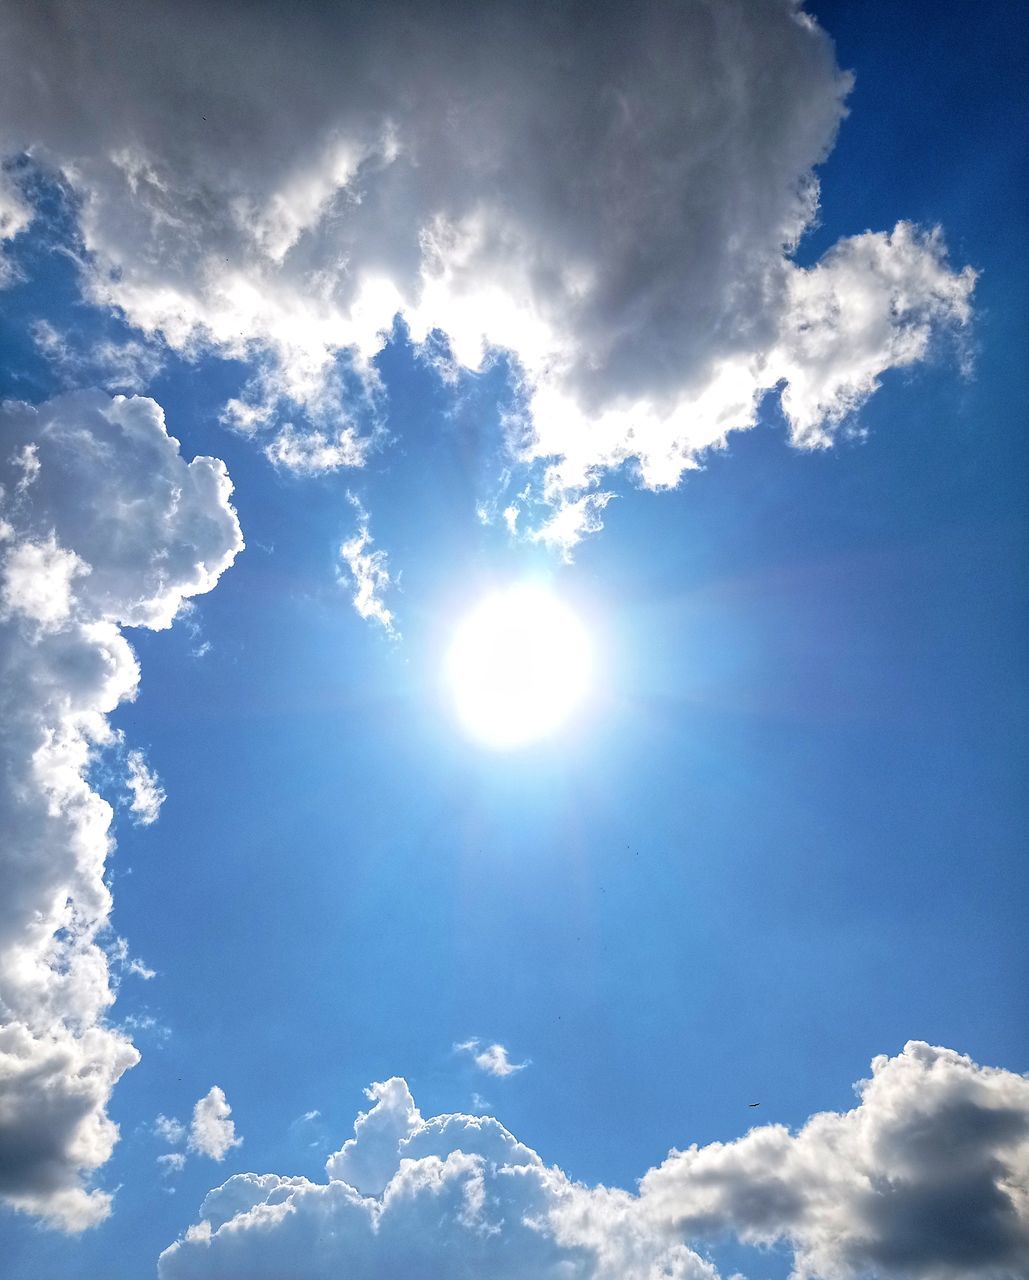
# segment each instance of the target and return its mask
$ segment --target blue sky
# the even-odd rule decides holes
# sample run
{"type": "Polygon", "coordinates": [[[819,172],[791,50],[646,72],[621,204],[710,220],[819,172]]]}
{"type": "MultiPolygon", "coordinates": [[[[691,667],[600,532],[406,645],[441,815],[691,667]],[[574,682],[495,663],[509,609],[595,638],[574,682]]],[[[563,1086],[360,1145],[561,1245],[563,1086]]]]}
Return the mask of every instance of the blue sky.
{"type": "MultiPolygon", "coordinates": [[[[669,492],[654,492],[598,461],[603,526],[568,549],[515,537],[476,509],[536,484],[524,520],[545,509],[541,457],[518,469],[505,451],[504,415],[517,406],[508,355],[444,381],[400,320],[373,363],[381,379],[370,402],[349,380],[343,402],[358,431],[376,433],[364,465],[302,475],[271,463],[256,439],[224,425],[224,406],[277,364],[270,354],[157,337],[124,305],[91,305],[83,293],[81,197],[72,180],[19,161],[37,217],[6,246],[17,273],[0,298],[3,396],[34,403],[109,378],[82,357],[55,358],[32,326],[43,320],[79,353],[137,339],[162,360],[134,389],[158,402],[183,455],[224,459],[247,549],[169,630],[125,627],[141,669],[140,693],[109,716],[125,741],[95,755],[92,785],[115,802],[127,749],[141,749],[168,795],[155,824],[135,825],[123,803],[114,816],[112,928],[157,976],[125,975],[107,1022],[127,1027],[142,1056],[109,1097],[121,1139],[84,1184],[115,1193],[111,1215],[78,1233],[11,1208],[0,1215],[0,1244],[10,1278],[155,1275],[158,1255],[195,1223],[203,1196],[232,1175],[273,1170],[323,1183],[325,1158],[348,1138],[368,1084],[402,1075],[424,1115],[485,1112],[576,1183],[630,1190],[674,1148],[733,1142],[757,1124],[801,1129],[816,1112],[849,1112],[872,1059],[921,1040],[1000,1069],[998,1090],[1029,1068],[1026,1032],[1026,528],[1024,178],[1027,116],[1017,88],[1022,61],[1007,7],[897,6],[888,24],[867,6],[810,5],[856,78],[836,145],[819,169],[820,209],[794,260],[809,268],[843,238],[910,221],[943,228],[952,269],[976,270],[972,321],[959,332],[941,321],[926,358],[882,375],[824,449],[796,448],[774,394],[764,395],[755,427],[732,432],[669,492]],[[493,583],[542,576],[594,635],[598,673],[594,695],[557,735],[516,752],[489,751],[460,733],[441,674],[456,622],[493,583]],[[387,553],[396,636],[356,612],[338,548],[358,526],[360,501],[376,548],[387,553]],[[241,1143],[217,1161],[154,1134],[159,1113],[185,1122],[213,1084],[224,1090],[241,1143]],[[529,1065],[507,1076],[490,1075],[454,1045],[474,1037],[529,1065]],[[163,1173],[155,1159],[173,1149],[188,1154],[181,1171],[163,1173]]],[[[727,1276],[825,1275],[824,1245],[794,1225],[760,1250],[728,1210],[718,1231],[683,1236],[727,1276]]],[[[899,1261],[856,1247],[837,1275],[1015,1277],[1029,1236],[1023,1220],[1006,1248],[989,1242],[957,1271],[924,1241],[899,1261]]],[[[276,404],[269,422],[326,431],[325,409],[276,404]]],[[[209,1269],[166,1274],[243,1276],[211,1249],[209,1269]]]]}

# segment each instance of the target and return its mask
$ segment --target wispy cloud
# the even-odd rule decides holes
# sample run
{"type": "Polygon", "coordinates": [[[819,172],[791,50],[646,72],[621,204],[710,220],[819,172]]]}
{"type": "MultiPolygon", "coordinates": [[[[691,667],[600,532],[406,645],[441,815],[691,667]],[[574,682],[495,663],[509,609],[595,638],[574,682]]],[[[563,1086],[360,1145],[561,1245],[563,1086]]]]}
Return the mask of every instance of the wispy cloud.
{"type": "Polygon", "coordinates": [[[393,613],[385,603],[384,596],[393,584],[387,553],[381,549],[372,549],[373,541],[369,529],[369,516],[358,498],[348,493],[348,499],[357,516],[357,532],[340,545],[341,578],[353,591],[353,605],[362,618],[377,622],[390,634],[396,636],[393,613]]]}
{"type": "Polygon", "coordinates": [[[186,1163],[186,1156],[180,1152],[171,1152],[156,1156],[156,1162],[164,1175],[170,1175],[181,1171],[186,1163]]]}
{"type": "Polygon", "coordinates": [[[91,384],[100,385],[111,391],[145,392],[164,365],[166,350],[160,342],[152,338],[129,337],[119,341],[111,339],[87,342],[69,333],[61,333],[48,320],[40,319],[31,324],[31,333],[35,347],[46,358],[65,385],[71,388],[91,384]]]}
{"type": "Polygon", "coordinates": [[[146,826],[151,825],[158,819],[161,808],[167,797],[157,775],[148,765],[144,753],[140,750],[130,750],[126,758],[127,768],[126,785],[132,797],[129,807],[136,824],[146,826]]]}
{"type": "Polygon", "coordinates": [[[187,1131],[185,1127],[178,1119],[160,1114],[156,1118],[153,1126],[155,1134],[170,1145],[176,1145],[185,1139],[187,1131]]]}
{"type": "Polygon", "coordinates": [[[346,468],[358,468],[364,465],[370,441],[361,437],[354,428],[347,426],[330,435],[320,430],[298,431],[288,422],[265,448],[264,453],[275,465],[302,475],[315,475],[346,468]]]}
{"type": "Polygon", "coordinates": [[[531,1060],[527,1059],[522,1062],[512,1062],[506,1047],[498,1042],[483,1046],[479,1039],[472,1038],[463,1042],[455,1043],[453,1051],[470,1055],[476,1066],[485,1073],[500,1078],[508,1077],[523,1070],[531,1064],[531,1060]]]}

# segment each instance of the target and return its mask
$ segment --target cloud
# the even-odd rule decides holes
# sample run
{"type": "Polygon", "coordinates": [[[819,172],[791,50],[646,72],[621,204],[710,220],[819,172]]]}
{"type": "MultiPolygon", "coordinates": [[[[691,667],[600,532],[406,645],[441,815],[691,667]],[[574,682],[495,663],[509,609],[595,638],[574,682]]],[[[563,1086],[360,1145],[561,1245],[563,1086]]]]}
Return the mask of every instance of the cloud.
{"type": "Polygon", "coordinates": [[[529,1060],[519,1063],[510,1062],[508,1049],[497,1042],[484,1047],[476,1037],[465,1042],[454,1044],[455,1051],[469,1054],[478,1068],[488,1074],[502,1078],[515,1074],[531,1064],[529,1060]]]}
{"type": "Polygon", "coordinates": [[[100,385],[111,391],[143,392],[162,369],[165,354],[159,342],[129,338],[119,342],[110,339],[86,342],[61,333],[47,321],[40,318],[30,326],[34,345],[46,358],[65,386],[72,389],[86,385],[100,385]]]}
{"type": "Polygon", "coordinates": [[[176,1118],[159,1114],[154,1121],[154,1132],[170,1145],[177,1145],[186,1138],[186,1127],[176,1118]]]}
{"type": "Polygon", "coordinates": [[[355,1124],[355,1137],[327,1161],[328,1183],[275,1175],[239,1174],[206,1196],[198,1223],[160,1256],[160,1280],[261,1280],[287,1273],[296,1280],[361,1279],[387,1275],[397,1280],[487,1276],[498,1280],[715,1280],[715,1268],[692,1248],[729,1234],[749,1243],[787,1242],[799,1280],[1017,1280],[1029,1270],[1029,1078],[978,1064],[950,1050],[911,1041],[897,1057],[874,1059],[872,1079],[858,1084],[859,1104],[848,1112],[818,1114],[794,1134],[780,1124],[759,1126],[737,1141],[675,1151],[640,1181],[638,1193],[575,1183],[489,1117],[454,1114],[423,1120],[404,1081],[396,1077],[367,1091],[374,1105],[355,1124]]]}
{"type": "Polygon", "coordinates": [[[145,964],[141,959],[130,954],[128,939],[116,935],[107,942],[105,948],[112,985],[116,988],[124,976],[136,976],[148,981],[156,977],[156,972],[145,964]]]}
{"type": "Polygon", "coordinates": [[[387,553],[381,549],[371,550],[373,540],[369,531],[369,518],[361,503],[352,495],[347,495],[357,514],[358,528],[355,534],[341,544],[339,553],[344,569],[339,577],[353,586],[353,606],[363,619],[377,621],[388,633],[395,634],[393,615],[382,597],[393,582],[389,569],[387,553]]]}
{"type": "Polygon", "coordinates": [[[360,1112],[355,1123],[355,1136],[344,1143],[341,1149],[328,1157],[326,1167],[329,1179],[343,1181],[356,1188],[372,1194],[381,1194],[396,1169],[400,1145],[417,1132],[423,1122],[405,1081],[397,1076],[385,1082],[373,1084],[364,1092],[373,1105],[369,1112],[360,1112]]]}
{"type": "Polygon", "coordinates": [[[693,1236],[731,1232],[749,1243],[787,1242],[793,1249],[796,1276],[854,1280],[871,1275],[929,1280],[968,1280],[1029,1275],[1029,1077],[979,1065],[951,1050],[911,1041],[899,1056],[875,1058],[870,1079],[858,1083],[859,1106],[848,1112],[816,1114],[796,1134],[779,1125],[761,1126],[735,1142],[676,1152],[640,1182],[641,1203],[649,1220],[693,1236]]]}
{"type": "Polygon", "coordinates": [[[305,475],[321,474],[343,468],[356,468],[364,465],[368,444],[352,427],[340,428],[331,438],[323,432],[315,430],[304,433],[297,432],[291,423],[287,423],[265,448],[265,454],[275,465],[305,475]]]}
{"type": "Polygon", "coordinates": [[[156,1158],[156,1162],[160,1168],[162,1173],[167,1176],[181,1171],[185,1165],[186,1157],[182,1152],[171,1152],[160,1155],[156,1158]]]}
{"type": "Polygon", "coordinates": [[[4,288],[17,278],[17,272],[4,251],[6,242],[14,238],[28,227],[32,218],[32,210],[13,174],[6,166],[0,166],[0,288],[4,288]]]}
{"type": "MultiPolygon", "coordinates": [[[[572,550],[585,537],[602,529],[603,525],[602,513],[608,504],[616,495],[609,491],[565,496],[554,493],[556,510],[529,534],[531,541],[540,542],[560,552],[564,559],[570,559],[572,550]]],[[[512,504],[504,510],[504,518],[510,534],[515,534],[520,512],[518,504],[512,504]]]]}
{"type": "Polygon", "coordinates": [[[555,1213],[579,1194],[561,1171],[548,1167],[495,1120],[488,1117],[449,1115],[423,1120],[404,1081],[397,1078],[370,1087],[371,1111],[359,1115],[353,1139],[327,1161],[328,1184],[274,1175],[240,1174],[207,1195],[200,1222],[160,1256],[160,1280],[208,1277],[262,1279],[288,1274],[298,1280],[369,1280],[387,1275],[398,1280],[488,1276],[494,1280],[561,1280],[590,1276],[613,1280],[713,1280],[714,1269],[679,1243],[642,1240],[629,1229],[598,1243],[552,1224],[555,1213]]]}
{"type": "Polygon", "coordinates": [[[131,750],[127,756],[128,773],[125,781],[132,797],[129,808],[137,825],[151,825],[157,820],[162,806],[166,798],[166,794],[156,774],[148,766],[143,752],[139,750],[131,750]]]}
{"type": "MultiPolygon", "coordinates": [[[[192,1119],[188,1129],[178,1119],[159,1114],[154,1121],[154,1133],[170,1145],[175,1146],[185,1142],[186,1151],[157,1157],[158,1164],[164,1166],[164,1172],[179,1171],[185,1166],[187,1152],[204,1155],[219,1162],[223,1160],[230,1150],[242,1144],[242,1138],[236,1135],[230,1107],[220,1086],[212,1086],[208,1093],[194,1104],[192,1119]]],[[[317,1116],[317,1111],[302,1118],[307,1119],[317,1116]]]]}
{"type": "Polygon", "coordinates": [[[242,1138],[236,1136],[234,1122],[230,1119],[231,1109],[221,1088],[215,1084],[195,1105],[187,1145],[190,1151],[204,1155],[221,1162],[232,1148],[241,1145],[242,1138]]]}
{"type": "MultiPolygon", "coordinates": [[[[171,1029],[161,1023],[154,1015],[146,1013],[140,1014],[129,1014],[120,1020],[120,1029],[129,1035],[136,1034],[151,1038],[158,1043],[166,1042],[171,1036],[171,1029]]],[[[153,976],[153,971],[148,971],[153,976]]]]}
{"type": "Polygon", "coordinates": [[[140,1056],[125,1034],[106,1020],[121,973],[134,970],[125,943],[108,941],[111,895],[104,877],[113,809],[89,784],[89,771],[99,752],[120,743],[106,717],[136,692],[140,670],[122,627],[168,628],[185,598],[210,590],[243,545],[224,465],[211,457],[185,462],[156,402],[89,391],[59,397],[37,407],[8,401],[0,409],[0,821],[4,835],[0,859],[0,1150],[0,1199],[68,1230],[82,1230],[108,1215],[111,1196],[88,1181],[110,1155],[119,1132],[105,1112],[112,1087],[140,1056]]]}
{"type": "Polygon", "coordinates": [[[497,347],[512,352],[523,411],[508,443],[516,462],[515,493],[532,480],[531,524],[507,503],[508,521],[566,553],[601,525],[607,475],[622,469],[650,489],[674,486],[732,431],[754,426],[763,397],[778,395],[798,447],[825,446],[889,371],[928,357],[938,337],[968,324],[975,272],[950,268],[941,233],[906,224],[844,239],[811,267],[799,266],[793,252],[818,213],[817,167],[833,147],[852,79],[837,66],[829,37],[795,0],[687,0],[591,10],[587,23],[576,6],[468,5],[293,6],[288,19],[262,7],[143,0],[129,8],[60,0],[48,6],[9,4],[0,19],[10,70],[0,90],[0,149],[60,172],[81,201],[82,283],[87,297],[187,355],[203,349],[257,362],[258,372],[229,415],[250,431],[276,431],[268,451],[277,464],[312,471],[357,463],[358,443],[338,430],[341,364],[365,382],[399,312],[415,341],[473,370],[497,347]],[[278,425],[291,405],[314,422],[310,430],[278,425]]]}

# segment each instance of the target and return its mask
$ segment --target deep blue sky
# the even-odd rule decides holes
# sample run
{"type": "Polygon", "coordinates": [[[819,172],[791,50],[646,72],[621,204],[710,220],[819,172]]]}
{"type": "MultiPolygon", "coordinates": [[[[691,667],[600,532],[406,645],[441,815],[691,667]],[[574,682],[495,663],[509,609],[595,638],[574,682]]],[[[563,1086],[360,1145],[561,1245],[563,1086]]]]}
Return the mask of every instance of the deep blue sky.
{"type": "MultiPolygon", "coordinates": [[[[115,924],[159,975],[152,983],[125,982],[118,1013],[150,1012],[170,1034],[139,1037],[144,1056],[113,1096],[123,1138],[102,1180],[120,1189],[113,1218],[76,1242],[6,1214],[0,1224],[6,1276],[136,1280],[192,1218],[205,1190],[236,1169],[319,1174],[325,1154],[346,1137],[368,1081],[405,1074],[423,1113],[468,1108],[477,1089],[512,1132],[575,1177],[629,1186],[671,1146],[736,1137],[759,1115],[796,1126],[815,1110],[846,1108],[870,1058],[918,1037],[1018,1071],[1029,1068],[1025,997],[1027,687],[1025,202],[1026,121],[1011,6],[918,6],[882,7],[814,4],[857,81],[838,146],[822,171],[822,223],[800,252],[814,257],[840,236],[909,219],[943,225],[954,261],[978,268],[974,375],[963,380],[950,356],[887,380],[859,416],[866,435],[823,453],[794,452],[773,409],[671,495],[624,490],[569,567],[546,563],[600,638],[603,690],[586,717],[554,741],[516,756],[485,754],[458,734],[438,688],[450,620],[492,575],[516,575],[543,562],[475,520],[495,448],[494,374],[459,407],[399,336],[381,358],[395,443],[359,474],[295,480],[276,473],[251,444],[217,426],[218,409],[245,371],[219,362],[172,363],[150,388],[187,454],[212,452],[228,462],[248,549],[194,615],[212,650],[199,660],[187,630],[133,636],[144,671],[140,698],[114,718],[158,770],[170,796],[154,828],[118,827],[115,924]],[[158,1111],[182,1117],[213,1081],[224,1087],[245,1142],[220,1168],[194,1159],[166,1195],[148,1126],[158,1111]],[[334,577],[337,545],[354,528],[348,486],[371,511],[373,536],[403,575],[393,603],[404,639],[395,643],[357,617],[334,577]],[[481,1077],[450,1046],[472,1035],[499,1040],[533,1066],[506,1081],[481,1077]],[[324,1113],[318,1126],[292,1126],[311,1107],[324,1113]]],[[[40,316],[97,333],[110,322],[76,303],[72,266],[32,231],[19,248],[29,279],[3,296],[3,393],[37,400],[57,386],[24,337],[26,321],[40,316]]]]}

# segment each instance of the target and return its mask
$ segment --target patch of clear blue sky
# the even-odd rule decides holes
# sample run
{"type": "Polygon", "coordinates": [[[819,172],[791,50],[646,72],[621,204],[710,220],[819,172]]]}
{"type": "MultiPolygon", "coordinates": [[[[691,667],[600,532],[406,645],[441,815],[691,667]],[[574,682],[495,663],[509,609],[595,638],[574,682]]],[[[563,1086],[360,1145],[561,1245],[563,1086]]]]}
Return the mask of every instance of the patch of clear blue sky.
{"type": "MultiPolygon", "coordinates": [[[[127,980],[116,1014],[152,1013],[172,1034],[138,1037],[145,1057],[114,1094],[123,1139],[102,1180],[121,1187],[112,1220],[74,1242],[7,1215],[0,1222],[7,1276],[136,1279],[195,1214],[205,1190],[236,1170],[320,1174],[324,1154],[346,1137],[368,1081],[404,1073],[425,1113],[468,1107],[476,1089],[508,1127],[574,1177],[629,1186],[672,1145],[733,1138],[757,1118],[797,1125],[816,1109],[846,1108],[871,1056],[921,1037],[1019,1071],[1029,1067],[1025,1019],[1027,667],[1024,113],[1010,6],[855,6],[815,5],[858,81],[836,151],[823,169],[823,221],[800,251],[813,257],[841,235],[891,226],[899,216],[944,226],[954,259],[979,267],[976,377],[962,382],[951,361],[893,376],[860,415],[869,437],[817,455],[791,452],[774,410],[672,495],[623,494],[558,582],[596,621],[605,646],[607,691],[585,723],[553,743],[515,756],[487,755],[460,739],[438,701],[438,663],[451,617],[487,577],[541,564],[474,517],[496,465],[495,374],[460,410],[399,337],[381,359],[396,442],[362,473],[300,481],[276,475],[253,446],[217,426],[217,410],[246,376],[242,365],[173,361],[152,386],[187,454],[210,451],[228,461],[249,549],[196,613],[212,651],[198,660],[186,630],[134,637],[144,670],[140,699],[115,717],[133,745],[145,745],[170,794],[158,825],[144,832],[119,823],[115,924],[160,976],[151,984],[127,980]],[[334,580],[335,548],[354,526],[345,489],[362,494],[376,540],[402,575],[399,646],[359,620],[334,580]],[[158,1111],[183,1117],[213,1082],[224,1086],[246,1143],[219,1166],[194,1157],[166,1195],[153,1160],[164,1149],[145,1129],[158,1111]],[[503,1082],[477,1076],[450,1043],[474,1034],[501,1040],[533,1067],[503,1082]],[[323,1113],[312,1127],[290,1124],[312,1107],[323,1113]]],[[[108,332],[112,322],[78,304],[72,267],[31,232],[19,248],[29,279],[2,298],[3,392],[41,399],[55,383],[24,337],[32,317],[108,332]]],[[[771,1256],[746,1269],[754,1277],[786,1273],[771,1256]]]]}

